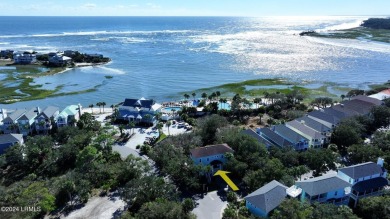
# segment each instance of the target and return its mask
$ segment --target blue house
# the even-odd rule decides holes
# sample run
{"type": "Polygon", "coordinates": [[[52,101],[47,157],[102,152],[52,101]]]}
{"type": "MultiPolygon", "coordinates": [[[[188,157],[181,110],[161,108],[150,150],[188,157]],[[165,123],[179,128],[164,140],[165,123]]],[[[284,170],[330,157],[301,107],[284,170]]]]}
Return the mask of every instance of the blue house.
{"type": "Polygon", "coordinates": [[[263,141],[267,143],[266,146],[268,147],[272,145],[278,146],[283,148],[284,147],[292,147],[293,145],[293,143],[276,133],[272,130],[268,128],[257,128],[256,131],[263,140],[263,141]]]}
{"type": "Polygon", "coordinates": [[[285,139],[292,143],[295,150],[300,151],[307,150],[309,146],[309,140],[295,131],[289,128],[284,125],[277,125],[272,127],[273,131],[284,138],[285,139]]]}
{"type": "Polygon", "coordinates": [[[324,202],[331,203],[340,205],[343,204],[347,204],[349,199],[349,194],[351,190],[351,184],[345,181],[335,174],[329,174],[322,176],[313,178],[302,181],[297,181],[295,185],[302,190],[301,199],[303,201],[305,200],[311,203],[315,202],[326,203],[324,202]]]}
{"type": "Polygon", "coordinates": [[[157,120],[155,117],[156,113],[161,112],[162,105],[156,103],[154,100],[150,99],[140,98],[142,99],[125,99],[125,100],[122,105],[119,106],[118,117],[116,118],[123,120],[129,121],[133,121],[137,124],[143,122],[141,123],[146,123],[153,124],[157,122],[157,120]],[[145,116],[148,115],[150,116],[145,116]]]}
{"type": "Polygon", "coordinates": [[[389,183],[387,179],[387,171],[383,167],[384,160],[382,158],[378,158],[378,163],[368,162],[347,167],[338,169],[338,176],[345,181],[352,184],[352,191],[350,195],[351,199],[354,200],[355,207],[361,198],[372,196],[377,196],[383,194],[384,189],[389,183]]]}
{"type": "Polygon", "coordinates": [[[24,142],[23,135],[21,134],[2,134],[4,135],[0,135],[0,154],[4,153],[4,152],[7,148],[16,144],[20,144],[20,145],[24,144],[24,142]]]}
{"type": "Polygon", "coordinates": [[[253,214],[259,217],[266,217],[273,209],[277,208],[286,197],[287,195],[286,191],[287,187],[275,180],[274,180],[269,183],[265,185],[257,190],[244,197],[246,201],[246,208],[253,214]]]}
{"type": "Polygon", "coordinates": [[[210,165],[213,173],[217,171],[218,170],[222,169],[223,163],[224,165],[226,161],[225,154],[229,152],[229,153],[233,153],[235,151],[226,144],[219,144],[217,145],[210,145],[202,147],[198,147],[190,150],[190,156],[196,165],[201,165],[205,166],[210,165]]]}

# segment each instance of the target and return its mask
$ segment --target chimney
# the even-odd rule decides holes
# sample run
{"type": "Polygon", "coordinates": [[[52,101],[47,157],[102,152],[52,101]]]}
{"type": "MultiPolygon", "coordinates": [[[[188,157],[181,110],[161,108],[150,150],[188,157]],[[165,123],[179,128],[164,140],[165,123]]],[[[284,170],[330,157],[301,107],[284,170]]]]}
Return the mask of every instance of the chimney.
{"type": "Polygon", "coordinates": [[[305,124],[305,121],[303,120],[302,119],[300,123],[302,124],[305,124]]]}
{"type": "Polygon", "coordinates": [[[35,111],[38,116],[41,112],[39,107],[36,107],[36,111],[35,109],[34,113],[35,111]]]}
{"type": "Polygon", "coordinates": [[[384,159],[379,157],[377,163],[379,166],[383,167],[384,161],[384,159]]]}

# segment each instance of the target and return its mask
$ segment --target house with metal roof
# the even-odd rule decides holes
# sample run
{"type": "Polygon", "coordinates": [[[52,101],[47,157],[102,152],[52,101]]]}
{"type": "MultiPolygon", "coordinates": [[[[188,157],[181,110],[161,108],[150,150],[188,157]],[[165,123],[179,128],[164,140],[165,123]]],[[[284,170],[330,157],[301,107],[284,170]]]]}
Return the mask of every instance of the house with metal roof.
{"type": "Polygon", "coordinates": [[[4,135],[0,135],[0,154],[4,153],[4,152],[7,148],[16,144],[20,144],[20,145],[24,144],[23,135],[21,134],[2,134],[4,135]]]}
{"type": "Polygon", "coordinates": [[[293,148],[294,146],[295,150],[300,151],[307,150],[309,146],[309,140],[295,131],[291,129],[284,125],[277,125],[272,127],[272,130],[277,134],[288,140],[288,141],[293,143],[293,148]]]}
{"type": "Polygon", "coordinates": [[[326,142],[327,144],[327,137],[323,135],[319,132],[307,126],[303,123],[301,123],[295,120],[291,121],[286,123],[286,127],[290,128],[291,129],[309,140],[309,147],[313,147],[315,148],[322,147],[326,142]]]}
{"type": "Polygon", "coordinates": [[[307,114],[308,117],[314,120],[323,124],[328,127],[334,128],[335,126],[339,124],[340,120],[340,119],[334,116],[328,114],[320,110],[315,110],[317,111],[313,111],[307,114]]]}
{"type": "Polygon", "coordinates": [[[40,133],[47,133],[52,129],[53,125],[56,125],[56,120],[59,113],[59,108],[57,107],[51,106],[47,106],[41,113],[40,111],[38,115],[35,119],[35,127],[37,132],[40,133]]]}
{"type": "Polygon", "coordinates": [[[368,102],[358,99],[352,99],[354,100],[350,100],[341,102],[341,103],[344,107],[355,111],[362,115],[368,115],[373,107],[377,106],[376,104],[368,102]]]}
{"type": "Polygon", "coordinates": [[[216,172],[218,170],[222,169],[224,163],[225,164],[226,163],[226,159],[225,154],[228,153],[232,153],[235,151],[226,144],[218,144],[216,145],[210,145],[202,147],[198,147],[190,150],[190,157],[196,165],[201,165],[205,166],[210,165],[212,169],[212,172],[216,172]]]}
{"type": "Polygon", "coordinates": [[[19,131],[20,134],[23,134],[23,136],[27,136],[27,135],[31,134],[35,127],[34,125],[35,119],[38,114],[39,110],[39,108],[33,108],[28,111],[22,116],[17,120],[19,131]]]}
{"type": "Polygon", "coordinates": [[[3,131],[5,134],[16,133],[18,132],[18,125],[17,120],[23,116],[26,112],[26,110],[24,109],[18,109],[20,110],[15,110],[15,111],[7,115],[8,116],[4,119],[3,120],[3,131]]]}
{"type": "Polygon", "coordinates": [[[74,126],[76,123],[80,118],[82,114],[82,109],[80,104],[78,105],[72,105],[68,106],[63,110],[59,114],[57,117],[57,125],[58,127],[62,127],[72,125],[74,126]]]}
{"type": "Polygon", "coordinates": [[[251,129],[247,129],[240,132],[242,133],[242,134],[250,136],[256,139],[259,143],[264,144],[267,148],[271,146],[278,146],[274,144],[262,137],[257,133],[253,130],[251,129]]]}
{"type": "Polygon", "coordinates": [[[354,201],[356,206],[359,199],[370,196],[375,196],[383,194],[384,187],[388,185],[387,174],[387,170],[383,166],[384,161],[382,158],[378,158],[378,163],[371,162],[367,162],[343,168],[338,169],[338,176],[347,182],[352,184],[352,191],[350,196],[354,201]]]}
{"type": "Polygon", "coordinates": [[[157,120],[155,117],[156,113],[161,112],[162,105],[158,104],[154,100],[150,99],[146,99],[142,97],[143,98],[137,99],[125,99],[125,101],[119,106],[118,113],[118,119],[129,121],[133,121],[136,123],[142,123],[140,122],[146,123],[153,124],[157,122],[157,120]],[[146,116],[146,115],[150,115],[151,116],[146,116]]]}
{"type": "Polygon", "coordinates": [[[293,147],[293,143],[279,135],[269,128],[265,127],[266,128],[257,128],[256,131],[257,134],[266,141],[267,141],[277,146],[282,147],[293,147]]]}
{"type": "Polygon", "coordinates": [[[327,137],[327,141],[330,141],[331,134],[332,132],[332,128],[321,123],[307,116],[303,116],[303,117],[298,118],[295,120],[309,127],[327,137]]]}
{"type": "Polygon", "coordinates": [[[310,203],[317,202],[323,203],[325,202],[337,204],[347,204],[349,199],[349,195],[351,190],[351,184],[345,181],[340,177],[336,174],[328,174],[323,176],[313,178],[301,181],[297,181],[295,184],[298,188],[302,189],[301,198],[302,201],[309,201],[310,203]]]}
{"type": "Polygon", "coordinates": [[[275,180],[274,180],[269,183],[265,185],[257,190],[244,197],[246,204],[247,209],[253,214],[259,217],[266,217],[269,213],[280,205],[287,195],[286,191],[287,187],[275,180]]]}

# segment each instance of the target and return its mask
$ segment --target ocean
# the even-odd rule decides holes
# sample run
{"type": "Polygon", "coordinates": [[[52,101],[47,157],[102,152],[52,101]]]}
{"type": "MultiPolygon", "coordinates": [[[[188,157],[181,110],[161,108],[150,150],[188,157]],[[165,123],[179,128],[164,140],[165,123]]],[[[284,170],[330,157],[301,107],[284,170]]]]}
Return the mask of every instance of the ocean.
{"type": "Polygon", "coordinates": [[[99,53],[111,58],[112,62],[104,66],[77,68],[57,75],[41,77],[34,80],[34,84],[42,84],[44,88],[50,89],[60,85],[64,87],[58,92],[72,92],[96,88],[97,91],[82,94],[61,96],[0,106],[8,108],[26,108],[52,105],[63,107],[67,105],[80,103],[86,107],[90,104],[103,101],[108,105],[118,103],[127,98],[152,98],[158,101],[182,99],[182,93],[227,83],[253,79],[283,77],[293,81],[308,81],[316,83],[332,82],[354,87],[363,87],[369,84],[385,82],[390,79],[390,44],[372,42],[367,40],[333,39],[302,37],[298,35],[301,31],[314,30],[320,31],[350,28],[358,26],[366,17],[330,16],[332,17],[265,17],[253,18],[231,17],[0,17],[0,49],[33,50],[40,52],[75,50],[85,53],[99,53]],[[109,74],[113,79],[105,78],[109,74]]]}

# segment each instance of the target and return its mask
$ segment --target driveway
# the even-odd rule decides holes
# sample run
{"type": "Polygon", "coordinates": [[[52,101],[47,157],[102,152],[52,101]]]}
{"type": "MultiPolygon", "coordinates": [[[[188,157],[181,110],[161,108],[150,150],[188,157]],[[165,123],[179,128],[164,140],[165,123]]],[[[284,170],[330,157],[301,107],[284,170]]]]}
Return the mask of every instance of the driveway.
{"type": "Polygon", "coordinates": [[[198,219],[221,219],[222,217],[223,210],[226,208],[227,204],[225,197],[221,197],[217,191],[207,193],[204,197],[197,200],[196,201],[198,205],[197,206],[192,212],[196,215],[198,219]]]}

